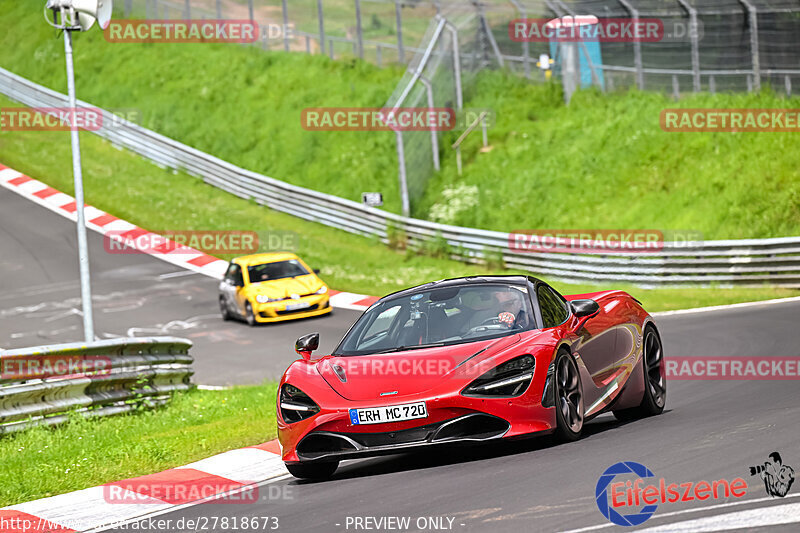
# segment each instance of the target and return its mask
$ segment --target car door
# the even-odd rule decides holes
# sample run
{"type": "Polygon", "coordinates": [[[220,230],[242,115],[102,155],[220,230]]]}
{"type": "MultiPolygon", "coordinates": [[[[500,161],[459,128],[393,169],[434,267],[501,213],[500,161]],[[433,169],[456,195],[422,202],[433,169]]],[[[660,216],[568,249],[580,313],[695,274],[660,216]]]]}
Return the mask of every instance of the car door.
{"type": "MultiPolygon", "coordinates": [[[[616,333],[611,320],[602,311],[595,316],[587,320],[576,333],[580,340],[574,348],[579,354],[596,387],[601,387],[607,384],[617,371],[618,366],[616,333]]],[[[568,302],[550,287],[540,283],[537,287],[537,296],[545,327],[556,320],[563,322],[564,312],[569,316],[570,311],[568,302]]]]}

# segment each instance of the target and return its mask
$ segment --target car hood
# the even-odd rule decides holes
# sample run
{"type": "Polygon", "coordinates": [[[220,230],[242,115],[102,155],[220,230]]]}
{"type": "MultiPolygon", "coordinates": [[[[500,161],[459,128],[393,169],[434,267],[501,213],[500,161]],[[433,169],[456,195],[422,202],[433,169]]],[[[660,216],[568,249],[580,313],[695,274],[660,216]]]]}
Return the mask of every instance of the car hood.
{"type": "Polygon", "coordinates": [[[444,379],[453,378],[453,387],[462,388],[465,375],[473,376],[464,372],[474,360],[484,360],[518,343],[521,337],[517,334],[501,338],[442,347],[434,347],[393,353],[358,356],[328,356],[317,362],[318,371],[329,385],[344,398],[354,401],[380,400],[391,401],[399,398],[422,394],[442,383],[444,379]]]}
{"type": "Polygon", "coordinates": [[[301,296],[313,293],[320,289],[324,284],[319,278],[314,275],[305,275],[292,278],[286,278],[262,282],[249,285],[247,291],[249,296],[264,295],[270,298],[277,299],[291,298],[293,294],[301,296]]]}

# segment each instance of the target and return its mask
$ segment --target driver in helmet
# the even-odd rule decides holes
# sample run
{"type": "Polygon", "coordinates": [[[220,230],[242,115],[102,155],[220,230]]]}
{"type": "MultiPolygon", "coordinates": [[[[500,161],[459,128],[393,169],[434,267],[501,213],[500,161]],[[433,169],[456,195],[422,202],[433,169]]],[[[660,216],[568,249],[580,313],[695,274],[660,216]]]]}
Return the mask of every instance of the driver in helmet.
{"type": "Polygon", "coordinates": [[[485,290],[470,291],[463,295],[461,300],[467,311],[472,312],[465,325],[467,331],[479,326],[502,325],[510,329],[515,325],[522,309],[522,304],[520,295],[507,289],[499,289],[490,291],[485,290]]]}

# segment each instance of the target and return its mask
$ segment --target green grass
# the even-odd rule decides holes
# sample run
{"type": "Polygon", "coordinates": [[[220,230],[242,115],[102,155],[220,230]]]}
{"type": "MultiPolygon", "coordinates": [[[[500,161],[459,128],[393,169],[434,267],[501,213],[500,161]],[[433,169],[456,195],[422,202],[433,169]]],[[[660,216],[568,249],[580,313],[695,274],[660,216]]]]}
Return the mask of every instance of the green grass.
{"type": "Polygon", "coordinates": [[[0,454],[3,464],[0,474],[0,506],[5,506],[164,470],[202,459],[228,450],[269,441],[276,436],[275,396],[277,388],[275,382],[258,386],[249,386],[220,391],[195,390],[177,395],[164,407],[150,411],[91,420],[74,415],[67,424],[53,428],[35,428],[0,438],[0,454]]]}
{"type": "MultiPolygon", "coordinates": [[[[442,170],[430,180],[426,195],[413,205],[413,215],[424,218],[459,200],[459,193],[446,192],[474,186],[478,204],[451,211],[445,222],[504,231],[516,229],[639,229],[700,231],[706,239],[755,238],[800,235],[800,175],[796,163],[800,150],[792,133],[664,133],[659,126],[659,114],[664,107],[800,107],[798,98],[785,99],[765,90],[762,94],[691,95],[674,104],[667,96],[633,91],[604,95],[589,91],[579,92],[569,107],[564,106],[558,85],[533,85],[505,72],[484,72],[466,96],[466,107],[488,107],[496,111],[497,123],[488,133],[492,151],[479,154],[480,134],[471,135],[464,146],[464,177],[458,177],[453,151],[443,147],[442,170]]],[[[288,182],[359,201],[361,191],[383,191],[387,210],[399,213],[395,137],[389,132],[308,132],[300,126],[300,113],[305,107],[344,106],[382,107],[403,74],[400,67],[381,69],[351,58],[334,62],[325,57],[262,51],[254,47],[220,44],[108,44],[97,30],[76,36],[77,87],[80,98],[110,109],[139,109],[143,125],[236,164],[288,182]]],[[[61,92],[66,89],[62,43],[42,19],[39,7],[26,2],[0,1],[0,8],[16,24],[0,36],[0,65],[61,92]]],[[[337,0],[325,5],[336,27],[344,27],[352,7],[337,0]]],[[[315,20],[314,3],[304,0],[294,7],[294,17],[307,22],[315,20]]],[[[450,132],[440,146],[445,147],[461,132],[450,132]]]]}
{"type": "MultiPolygon", "coordinates": [[[[298,234],[297,252],[313,266],[321,268],[322,278],[336,289],[366,294],[381,295],[414,285],[437,279],[500,272],[495,269],[389,249],[376,240],[357,236],[332,228],[293,217],[236,197],[185,174],[162,169],[131,153],[118,150],[105,141],[89,133],[82,133],[81,137],[86,198],[88,203],[142,227],[158,231],[173,230],[210,230],[292,231],[298,234]]],[[[70,146],[68,134],[64,132],[0,132],[0,162],[70,194],[73,190],[71,167],[63,163],[70,160],[70,146]]],[[[621,285],[576,285],[554,281],[553,285],[566,294],[616,288],[626,289],[642,301],[649,310],[654,311],[784,297],[798,295],[798,291],[771,288],[739,289],[667,289],[649,290],[621,285]]],[[[12,105],[9,100],[0,97],[0,106],[12,105]]]]}

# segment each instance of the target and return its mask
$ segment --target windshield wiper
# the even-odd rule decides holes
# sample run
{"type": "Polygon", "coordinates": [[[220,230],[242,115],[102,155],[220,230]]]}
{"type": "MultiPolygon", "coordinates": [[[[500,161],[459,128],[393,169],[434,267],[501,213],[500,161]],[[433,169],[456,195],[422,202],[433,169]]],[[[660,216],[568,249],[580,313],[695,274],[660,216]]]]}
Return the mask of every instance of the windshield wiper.
{"type": "Polygon", "coordinates": [[[369,355],[376,354],[382,354],[403,351],[407,351],[427,348],[444,346],[446,343],[440,342],[438,343],[432,343],[419,345],[403,346],[392,348],[385,350],[374,352],[369,355]]]}

